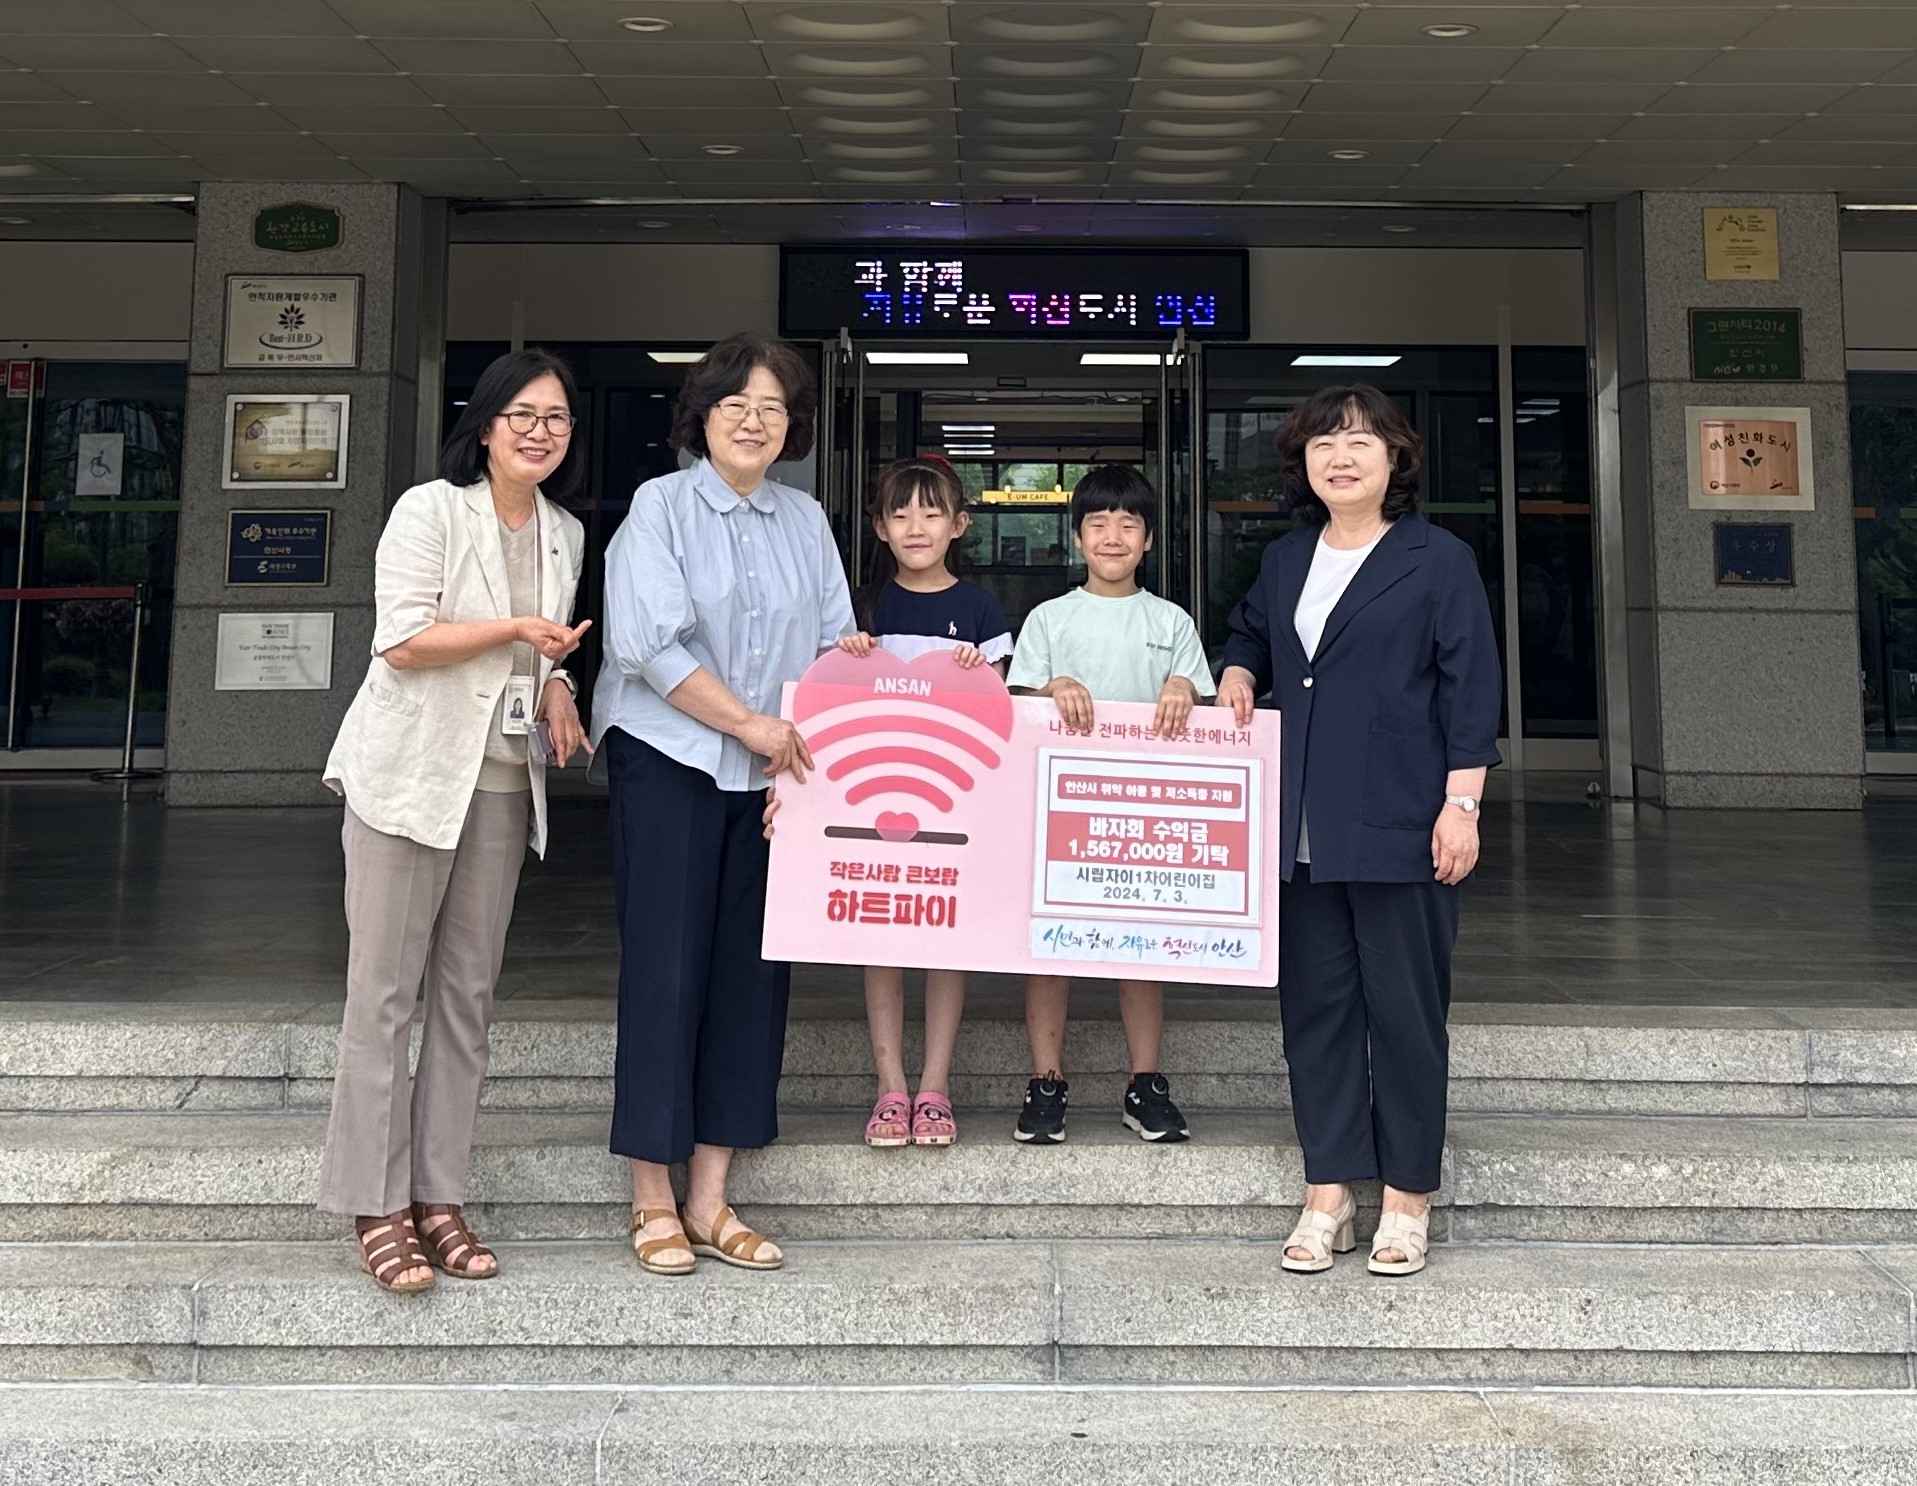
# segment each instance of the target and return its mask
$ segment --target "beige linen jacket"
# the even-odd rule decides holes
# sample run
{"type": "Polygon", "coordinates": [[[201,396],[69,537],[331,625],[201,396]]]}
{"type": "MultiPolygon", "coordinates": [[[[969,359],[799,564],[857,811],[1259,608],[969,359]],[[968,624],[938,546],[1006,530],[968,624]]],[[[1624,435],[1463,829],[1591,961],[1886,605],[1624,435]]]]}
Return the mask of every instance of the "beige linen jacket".
{"type": "MultiPolygon", "coordinates": [[[[495,708],[511,673],[510,647],[497,647],[456,665],[400,670],[387,665],[382,654],[435,623],[510,618],[509,583],[488,482],[462,488],[440,480],[410,488],[397,501],[379,542],[376,563],[376,617],[369,670],[343,722],[322,776],[327,786],[342,794],[360,819],[376,830],[445,850],[456,846],[477,780],[495,708]]],[[[540,523],[540,609],[555,623],[569,624],[584,557],[584,529],[576,517],[537,494],[534,518],[540,523]]],[[[528,747],[533,809],[529,844],[543,857],[547,828],[543,757],[536,745],[528,747]]],[[[554,673],[552,663],[539,656],[536,696],[554,673]]]]}

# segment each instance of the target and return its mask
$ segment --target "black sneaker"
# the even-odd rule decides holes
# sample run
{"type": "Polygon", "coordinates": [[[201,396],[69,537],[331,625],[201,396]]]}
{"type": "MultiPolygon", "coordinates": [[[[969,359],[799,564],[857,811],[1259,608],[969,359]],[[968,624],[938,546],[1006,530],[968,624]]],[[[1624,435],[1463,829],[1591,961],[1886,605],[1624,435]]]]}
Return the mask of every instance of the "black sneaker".
{"type": "Polygon", "coordinates": [[[1187,1140],[1189,1132],[1184,1117],[1170,1097],[1168,1080],[1161,1073],[1135,1074],[1128,1085],[1124,1099],[1122,1119],[1124,1125],[1149,1142],[1177,1142],[1187,1140]]]}
{"type": "Polygon", "coordinates": [[[1022,1143],[1063,1143],[1065,1139],[1065,1117],[1068,1101],[1068,1083],[1063,1079],[1032,1078],[1029,1082],[1024,1104],[1014,1132],[1015,1139],[1022,1143]]]}

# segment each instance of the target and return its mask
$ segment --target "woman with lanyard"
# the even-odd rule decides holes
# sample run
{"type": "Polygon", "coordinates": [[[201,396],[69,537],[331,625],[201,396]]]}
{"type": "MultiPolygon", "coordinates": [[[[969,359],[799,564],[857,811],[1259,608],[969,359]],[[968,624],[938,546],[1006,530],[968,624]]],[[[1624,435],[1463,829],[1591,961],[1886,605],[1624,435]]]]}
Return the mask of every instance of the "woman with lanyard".
{"type": "Polygon", "coordinates": [[[582,524],[550,499],[577,488],[583,459],[573,448],[574,381],[562,361],[535,350],[502,355],[485,370],[443,448],[440,479],[407,490],[395,505],[377,549],[372,660],[327,762],[324,781],[347,800],[343,830],[349,944],[347,998],[319,1200],[322,1209],[354,1216],[363,1265],[383,1289],[403,1293],[432,1287],[434,1266],[460,1278],[491,1278],[498,1260],[463,1221],[471,1143],[487,1062],[492,1003],[526,846],[544,856],[546,741],[560,767],[585,743],[569,674],[559,667],[592,621],[568,625],[585,552],[582,524]],[[423,982],[426,1013],[416,1078],[408,1085],[408,1041],[423,982]]]}

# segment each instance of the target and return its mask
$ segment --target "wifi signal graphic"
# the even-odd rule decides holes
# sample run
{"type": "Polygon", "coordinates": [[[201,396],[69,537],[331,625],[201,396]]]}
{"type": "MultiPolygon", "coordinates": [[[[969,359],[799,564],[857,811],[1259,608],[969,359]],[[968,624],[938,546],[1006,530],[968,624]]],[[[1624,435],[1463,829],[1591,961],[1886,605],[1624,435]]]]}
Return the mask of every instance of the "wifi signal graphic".
{"type": "Polygon", "coordinates": [[[1012,731],[1012,700],[991,668],[960,669],[946,651],[923,656],[908,665],[880,650],[860,659],[835,650],[818,660],[797,686],[793,715],[827,781],[840,788],[843,806],[862,821],[870,808],[872,824],[828,826],[827,836],[961,845],[965,835],[921,830],[918,812],[926,808],[949,815],[960,795],[971,790],[980,774],[997,768],[1012,731]]]}

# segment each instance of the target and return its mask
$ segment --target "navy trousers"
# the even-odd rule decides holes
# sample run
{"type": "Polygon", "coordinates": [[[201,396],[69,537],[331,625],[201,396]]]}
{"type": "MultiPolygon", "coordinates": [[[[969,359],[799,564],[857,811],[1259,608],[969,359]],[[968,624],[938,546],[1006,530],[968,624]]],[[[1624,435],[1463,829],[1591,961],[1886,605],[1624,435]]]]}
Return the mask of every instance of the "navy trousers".
{"type": "Polygon", "coordinates": [[[1378,1178],[1405,1192],[1428,1193],[1438,1189],[1446,1122],[1451,964],[1458,926],[1459,889],[1435,883],[1312,882],[1308,865],[1299,864],[1281,890],[1280,1006],[1294,1114],[1308,1183],[1331,1184],[1378,1178]]]}
{"type": "Polygon", "coordinates": [[[694,1144],[756,1149],[777,1138],[776,1102],[786,1027],[790,967],[760,958],[769,848],[761,833],[765,792],[722,791],[705,772],[685,766],[616,728],[606,733],[613,871],[621,954],[611,1151],[629,1158],[664,1164],[688,1160],[694,1144]]]}

